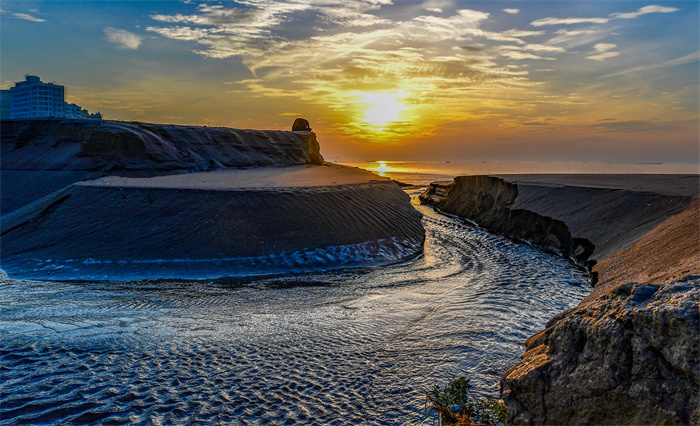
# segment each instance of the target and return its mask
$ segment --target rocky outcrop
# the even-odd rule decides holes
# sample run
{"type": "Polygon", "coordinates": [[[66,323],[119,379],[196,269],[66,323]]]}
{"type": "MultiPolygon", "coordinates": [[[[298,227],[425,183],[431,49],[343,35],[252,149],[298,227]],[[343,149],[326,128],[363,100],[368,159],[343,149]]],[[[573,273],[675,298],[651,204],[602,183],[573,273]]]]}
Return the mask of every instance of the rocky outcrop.
{"type": "Polygon", "coordinates": [[[5,120],[1,122],[1,197],[0,208],[3,215],[75,182],[111,175],[140,177],[231,168],[280,167],[307,164],[319,165],[324,163],[315,134],[309,131],[268,131],[192,126],[160,125],[146,123],[80,119],[59,119],[5,120]]]}
{"type": "Polygon", "coordinates": [[[235,167],[287,166],[302,164],[324,164],[315,135],[311,132],[267,131],[189,126],[162,125],[134,122],[126,122],[80,119],[36,119],[32,120],[2,120],[2,170],[102,170],[111,171],[134,170],[173,171],[177,170],[198,171],[235,167]]]}
{"type": "Polygon", "coordinates": [[[697,256],[700,251],[699,201],[690,194],[641,191],[620,188],[568,186],[556,182],[514,184],[482,176],[456,178],[454,182],[436,182],[421,196],[421,200],[446,212],[465,217],[494,232],[539,243],[566,253],[570,241],[586,242],[585,251],[600,261],[592,274],[600,273],[600,284],[578,306],[552,318],[544,330],[528,339],[522,360],[503,375],[501,382],[502,395],[508,415],[507,424],[700,424],[700,306],[700,267],[697,256]],[[578,241],[568,238],[572,233],[587,238],[578,241]]]}
{"type": "Polygon", "coordinates": [[[626,283],[611,288],[603,294],[551,319],[544,330],[526,341],[527,349],[521,362],[506,372],[501,381],[502,397],[506,405],[509,424],[700,424],[700,319],[700,276],[691,276],[665,285],[626,283]]]}
{"type": "Polygon", "coordinates": [[[518,195],[518,186],[495,177],[485,176],[461,176],[455,178],[453,182],[434,182],[419,198],[422,204],[433,206],[443,212],[465,218],[495,233],[519,240],[527,241],[546,250],[551,251],[572,259],[582,266],[588,266],[587,260],[593,250],[593,245],[586,239],[573,237],[565,223],[524,209],[513,209],[512,207],[518,195]]]}
{"type": "Polygon", "coordinates": [[[595,245],[595,250],[591,257],[600,260],[633,244],[665,220],[687,208],[692,196],[667,194],[625,189],[614,189],[602,187],[587,187],[517,182],[518,196],[511,208],[527,210],[562,221],[567,224],[572,235],[585,238],[595,245]]]}

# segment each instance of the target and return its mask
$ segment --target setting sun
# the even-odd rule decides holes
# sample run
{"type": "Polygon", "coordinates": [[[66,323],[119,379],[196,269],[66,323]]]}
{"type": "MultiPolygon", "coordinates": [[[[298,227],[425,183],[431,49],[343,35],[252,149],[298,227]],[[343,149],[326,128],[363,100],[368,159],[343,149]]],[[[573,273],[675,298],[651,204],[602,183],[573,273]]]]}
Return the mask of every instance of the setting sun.
{"type": "Polygon", "coordinates": [[[378,127],[384,127],[393,122],[399,121],[400,113],[408,108],[400,101],[405,95],[401,92],[380,92],[378,93],[369,93],[361,94],[362,98],[361,102],[369,105],[369,109],[365,110],[364,114],[366,122],[378,127]]]}

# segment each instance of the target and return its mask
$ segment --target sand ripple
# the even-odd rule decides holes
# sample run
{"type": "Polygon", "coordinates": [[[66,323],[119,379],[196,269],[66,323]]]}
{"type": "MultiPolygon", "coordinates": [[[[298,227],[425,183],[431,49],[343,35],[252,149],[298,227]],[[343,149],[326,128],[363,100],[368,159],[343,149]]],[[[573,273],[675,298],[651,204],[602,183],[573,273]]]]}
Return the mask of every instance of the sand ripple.
{"type": "Polygon", "coordinates": [[[584,278],[564,262],[423,209],[427,236],[425,256],[409,263],[382,268],[304,274],[266,279],[231,279],[224,281],[150,281],[111,283],[56,283],[4,280],[0,283],[0,364],[3,386],[0,398],[0,418],[7,423],[183,424],[190,422],[209,424],[432,424],[423,412],[421,388],[445,380],[448,374],[465,371],[473,377],[478,393],[495,395],[499,375],[520,357],[523,340],[539,329],[555,313],[576,304],[589,290],[584,278]]]}

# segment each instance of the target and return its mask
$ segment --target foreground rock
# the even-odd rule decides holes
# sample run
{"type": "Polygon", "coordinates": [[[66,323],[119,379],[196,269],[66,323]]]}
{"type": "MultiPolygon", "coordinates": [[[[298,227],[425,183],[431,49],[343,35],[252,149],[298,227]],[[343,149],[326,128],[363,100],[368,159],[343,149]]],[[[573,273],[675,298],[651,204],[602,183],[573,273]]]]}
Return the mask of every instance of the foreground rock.
{"type": "Polygon", "coordinates": [[[700,424],[700,371],[698,366],[700,339],[700,277],[692,276],[666,285],[628,283],[618,285],[589,302],[554,317],[548,323],[546,329],[527,340],[527,350],[522,361],[504,374],[501,385],[510,424],[700,424]]]}
{"type": "Polygon", "coordinates": [[[434,182],[419,198],[422,204],[433,206],[443,212],[459,216],[470,220],[492,232],[518,240],[523,240],[568,258],[572,258],[579,264],[586,267],[588,256],[593,252],[593,245],[586,239],[573,237],[566,223],[528,210],[512,208],[518,196],[518,186],[499,178],[487,176],[461,176],[455,178],[453,182],[434,182]]]}
{"type": "Polygon", "coordinates": [[[5,214],[72,183],[110,175],[131,176],[153,176],[166,174],[215,170],[228,168],[283,167],[304,164],[324,164],[315,135],[309,131],[267,131],[193,126],[159,125],[147,123],[81,119],[36,119],[32,120],[2,120],[1,125],[1,153],[2,186],[0,207],[5,214]]]}
{"type": "MultiPolygon", "coordinates": [[[[548,176],[505,177],[510,183],[483,177],[456,178],[454,182],[434,182],[421,200],[447,212],[465,217],[499,233],[512,236],[514,232],[500,222],[511,219],[513,210],[529,210],[534,216],[518,235],[528,235],[543,217],[565,223],[570,233],[595,243],[592,258],[599,261],[594,270],[601,278],[593,292],[576,307],[552,318],[544,330],[528,339],[522,361],[502,375],[501,388],[508,415],[507,424],[700,424],[700,322],[700,261],[700,208],[698,176],[603,176],[548,176]]],[[[540,225],[533,230],[545,237],[558,234],[540,225]]]]}

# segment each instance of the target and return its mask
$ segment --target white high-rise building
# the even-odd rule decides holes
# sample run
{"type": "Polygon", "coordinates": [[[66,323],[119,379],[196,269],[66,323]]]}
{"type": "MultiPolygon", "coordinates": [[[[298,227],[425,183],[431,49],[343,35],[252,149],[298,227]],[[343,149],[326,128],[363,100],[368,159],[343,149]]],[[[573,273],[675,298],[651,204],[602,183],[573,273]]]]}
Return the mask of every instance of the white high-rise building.
{"type": "Polygon", "coordinates": [[[65,116],[64,86],[42,82],[38,76],[27,75],[25,81],[16,83],[15,86],[10,88],[10,118],[60,117],[65,116]]]}

